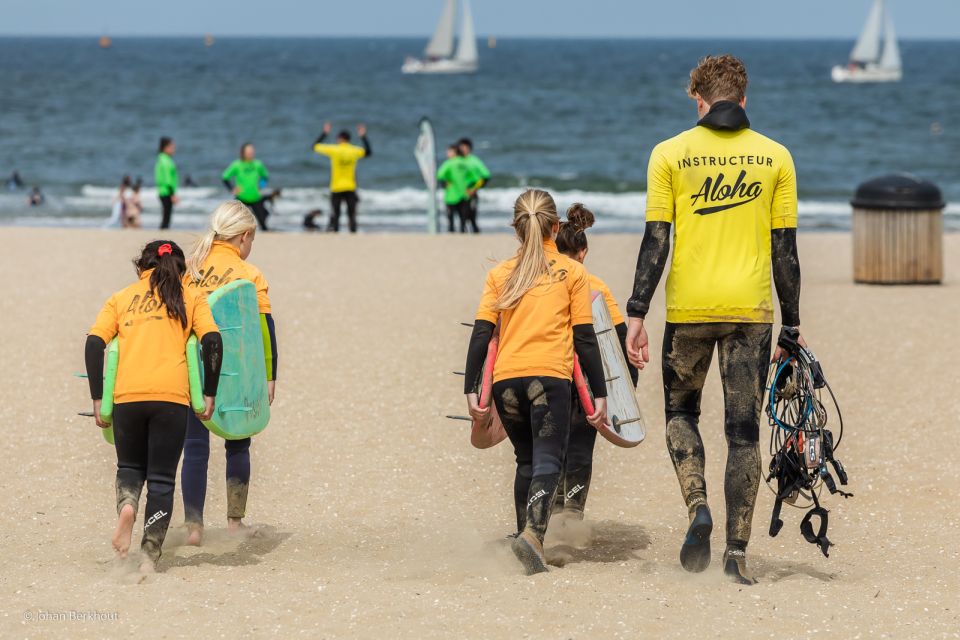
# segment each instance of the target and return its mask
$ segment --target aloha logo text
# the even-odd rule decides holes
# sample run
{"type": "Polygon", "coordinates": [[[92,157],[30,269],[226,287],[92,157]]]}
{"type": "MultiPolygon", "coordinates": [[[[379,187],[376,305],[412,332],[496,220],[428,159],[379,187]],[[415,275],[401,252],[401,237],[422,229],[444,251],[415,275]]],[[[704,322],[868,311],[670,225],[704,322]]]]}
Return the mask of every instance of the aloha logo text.
{"type": "Polygon", "coordinates": [[[702,201],[702,205],[710,205],[694,209],[694,213],[700,215],[707,215],[731,209],[748,203],[758,198],[762,192],[762,187],[759,181],[748,183],[746,179],[747,172],[742,170],[733,185],[724,183],[725,175],[721,172],[715,178],[707,177],[698,192],[691,197],[693,207],[702,201]]]}

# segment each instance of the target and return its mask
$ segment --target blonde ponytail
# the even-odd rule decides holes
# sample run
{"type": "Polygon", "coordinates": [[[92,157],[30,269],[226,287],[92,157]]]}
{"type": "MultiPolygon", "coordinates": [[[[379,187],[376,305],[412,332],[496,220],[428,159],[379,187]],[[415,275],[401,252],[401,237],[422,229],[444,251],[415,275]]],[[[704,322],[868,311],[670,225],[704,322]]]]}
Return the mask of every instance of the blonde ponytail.
{"type": "Polygon", "coordinates": [[[210,224],[207,231],[195,241],[187,261],[187,270],[189,275],[193,280],[198,281],[202,279],[201,269],[215,241],[227,241],[248,231],[256,230],[257,226],[256,219],[247,206],[237,200],[230,200],[221,203],[213,213],[210,220],[210,224]]]}
{"type": "Polygon", "coordinates": [[[506,280],[503,290],[496,303],[497,310],[502,311],[514,308],[528,291],[537,285],[545,275],[550,275],[551,271],[543,246],[544,240],[551,236],[554,225],[559,223],[555,202],[548,192],[537,189],[532,189],[523,193],[515,202],[513,226],[521,243],[516,265],[506,280]]]}

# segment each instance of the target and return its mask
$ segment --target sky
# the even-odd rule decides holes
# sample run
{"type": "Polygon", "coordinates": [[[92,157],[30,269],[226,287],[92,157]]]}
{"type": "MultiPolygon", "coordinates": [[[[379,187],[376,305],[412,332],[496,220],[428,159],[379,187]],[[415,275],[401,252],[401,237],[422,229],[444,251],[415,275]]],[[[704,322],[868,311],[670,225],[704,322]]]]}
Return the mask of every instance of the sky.
{"type": "MultiPolygon", "coordinates": [[[[428,36],[436,23],[444,0],[169,0],[155,1],[131,0],[0,0],[0,35],[66,35],[157,36],[211,34],[217,35],[306,36],[428,36]]],[[[472,0],[476,29],[480,36],[586,37],[795,38],[854,38],[865,20],[872,0],[472,0]]],[[[956,39],[960,34],[960,0],[888,0],[900,38],[956,39]]]]}

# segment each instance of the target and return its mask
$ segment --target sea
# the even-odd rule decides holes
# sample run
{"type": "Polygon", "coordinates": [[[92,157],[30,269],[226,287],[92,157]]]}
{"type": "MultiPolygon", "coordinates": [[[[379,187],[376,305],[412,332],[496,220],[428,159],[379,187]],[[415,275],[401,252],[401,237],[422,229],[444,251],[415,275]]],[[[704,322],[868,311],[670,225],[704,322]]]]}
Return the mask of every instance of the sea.
{"type": "Polygon", "coordinates": [[[486,231],[507,231],[513,200],[528,185],[550,189],[561,208],[579,200],[595,211],[601,233],[643,230],[647,160],[653,145],[696,123],[695,104],[684,94],[689,71],[704,54],[729,52],[742,57],[750,73],[747,110],[754,128],[788,146],[797,166],[801,230],[844,230],[850,228],[850,200],[859,182],[881,175],[905,171],[937,183],[947,199],[946,228],[960,231],[960,41],[903,41],[904,80],[892,84],[838,85],[830,80],[830,66],[846,61],[853,41],[698,40],[480,39],[480,70],[476,75],[406,76],[399,71],[405,57],[421,53],[425,39],[219,38],[208,47],[202,38],[117,38],[104,50],[95,38],[0,38],[0,225],[94,227],[105,224],[122,176],[143,177],[144,225],[157,225],[159,209],[152,174],[159,136],[174,136],[181,182],[188,176],[197,186],[183,187],[173,226],[197,230],[218,203],[229,196],[219,177],[244,142],[252,142],[271,175],[269,187],[283,189],[273,208],[272,224],[283,230],[300,230],[304,214],[316,208],[328,212],[328,161],[312,152],[312,144],[327,119],[339,130],[366,123],[373,154],[359,165],[361,232],[425,230],[429,197],[413,154],[420,118],[428,116],[436,129],[438,150],[461,136],[469,136],[493,175],[481,197],[480,226],[486,231]],[[19,172],[27,187],[12,192],[2,184],[13,171],[19,172]],[[34,185],[46,195],[43,205],[29,206],[26,197],[34,185]]]}

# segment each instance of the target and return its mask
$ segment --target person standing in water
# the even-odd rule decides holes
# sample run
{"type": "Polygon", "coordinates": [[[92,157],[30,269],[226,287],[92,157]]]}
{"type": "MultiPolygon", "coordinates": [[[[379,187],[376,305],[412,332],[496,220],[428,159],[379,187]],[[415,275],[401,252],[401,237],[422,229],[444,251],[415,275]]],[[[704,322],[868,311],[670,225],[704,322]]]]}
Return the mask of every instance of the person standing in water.
{"type": "Polygon", "coordinates": [[[162,136],[159,143],[159,152],[155,164],[154,172],[157,191],[161,206],[162,215],[160,229],[169,229],[171,222],[173,206],[179,202],[179,196],[177,195],[178,183],[177,167],[173,160],[173,156],[176,152],[176,144],[172,138],[162,136]]]}
{"type": "MultiPolygon", "coordinates": [[[[276,333],[268,292],[268,283],[260,270],[246,261],[252,250],[257,228],[257,222],[248,207],[238,200],[223,202],[213,213],[206,233],[197,240],[187,260],[187,273],[183,281],[187,291],[200,291],[205,295],[236,279],[244,279],[253,283],[256,289],[263,338],[269,403],[273,403],[278,359],[276,333]]],[[[187,428],[181,477],[182,494],[188,531],[187,545],[200,545],[202,541],[208,465],[210,451],[209,430],[198,420],[191,417],[187,428]]],[[[226,460],[227,520],[229,531],[243,530],[251,471],[250,452],[251,438],[224,440],[226,460]]]]}
{"type": "Polygon", "coordinates": [[[461,155],[457,145],[450,145],[447,150],[447,158],[438,170],[437,178],[444,188],[444,200],[447,212],[449,233],[455,233],[454,218],[459,218],[460,232],[465,234],[467,220],[469,216],[469,202],[467,194],[468,169],[464,159],[461,155]]]}
{"type": "Polygon", "coordinates": [[[183,252],[173,241],[159,240],[146,245],[135,263],[139,281],[110,296],[99,313],[86,339],[85,360],[95,420],[100,429],[111,427],[101,417],[105,349],[114,336],[118,338],[119,359],[114,392],[113,429],[117,460],[116,491],[118,522],[111,542],[119,558],[127,557],[143,485],[147,484],[145,519],[141,548],[144,555],[141,572],[153,572],[158,561],[173,510],[176,472],[183,448],[188,419],[192,415],[185,349],[191,332],[199,336],[203,355],[205,408],[199,419],[209,419],[213,412],[223,352],[222,340],[204,295],[186,293],[181,282],[186,269],[183,252]]]}
{"type": "Polygon", "coordinates": [[[478,191],[489,182],[491,174],[486,166],[473,152],[473,145],[471,139],[464,137],[458,143],[461,155],[463,156],[469,172],[467,193],[468,199],[468,221],[474,234],[480,232],[477,222],[479,201],[478,191]]]}
{"type": "Polygon", "coordinates": [[[332,128],[331,123],[325,122],[321,135],[316,140],[313,147],[314,151],[329,158],[331,167],[330,189],[331,193],[331,213],[327,231],[338,232],[342,205],[346,204],[350,233],[356,233],[357,229],[356,217],[358,198],[357,194],[356,167],[360,159],[369,158],[373,153],[366,135],[366,127],[362,124],[357,125],[357,132],[363,146],[360,147],[350,144],[351,136],[345,129],[337,134],[337,144],[324,144],[325,140],[332,128]]]}
{"type": "Polygon", "coordinates": [[[754,584],[746,570],[746,556],[760,475],[759,430],[762,397],[769,363],[774,312],[771,290],[771,269],[784,326],[799,328],[800,270],[796,244],[797,192],[794,163],[786,147],[752,130],[745,110],[748,73],[740,60],[730,55],[704,57],[691,72],[688,92],[697,104],[698,125],[654,147],[648,166],[646,226],[638,257],[633,292],[627,306],[629,321],[627,348],[630,361],[641,370],[650,359],[644,319],[669,257],[671,226],[675,226],[672,264],[666,286],[666,315],[662,359],[666,417],[666,439],[688,513],[689,526],[679,554],[682,567],[698,573],[709,566],[712,523],[704,477],[705,455],[699,428],[701,394],[714,350],[718,351],[725,406],[724,428],[728,450],[724,488],[726,504],[726,547],[723,557],[723,571],[739,584],[754,584]]]}
{"type": "Polygon", "coordinates": [[[499,321],[499,350],[493,373],[493,395],[499,417],[514,448],[517,466],[513,490],[518,530],[511,547],[528,575],[546,571],[543,542],[560,480],[569,433],[572,398],[571,384],[576,354],[596,400],[595,413],[586,418],[592,426],[606,424],[606,386],[599,346],[593,326],[588,275],[582,265],[558,252],[554,238],[560,227],[555,202],[548,192],[536,189],[526,191],[515,201],[513,225],[521,245],[515,257],[498,264],[488,273],[468,349],[465,372],[465,393],[471,418],[483,422],[489,417],[490,407],[480,408],[477,391],[490,339],[499,321]]]}
{"type": "Polygon", "coordinates": [[[255,158],[255,149],[252,143],[247,142],[241,146],[239,159],[233,161],[222,174],[222,180],[227,189],[241,202],[251,210],[262,230],[268,231],[266,222],[269,212],[264,204],[260,189],[266,184],[269,174],[263,163],[255,158]]]}
{"type": "MultiPolygon", "coordinates": [[[[564,470],[554,506],[582,521],[592,476],[593,453],[598,431],[588,423],[578,396],[574,393],[569,441],[564,463],[564,470]]],[[[583,265],[589,249],[586,232],[595,222],[595,215],[581,203],[575,203],[567,209],[567,221],[561,223],[555,240],[559,252],[583,265]]],[[[626,322],[612,293],[604,281],[592,273],[587,273],[590,290],[598,292],[603,296],[626,359],[626,345],[627,327],[626,322]]],[[[638,370],[628,362],[628,369],[634,387],[638,379],[638,370]]]]}

